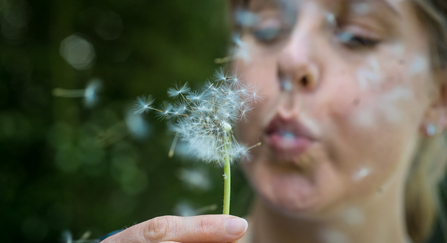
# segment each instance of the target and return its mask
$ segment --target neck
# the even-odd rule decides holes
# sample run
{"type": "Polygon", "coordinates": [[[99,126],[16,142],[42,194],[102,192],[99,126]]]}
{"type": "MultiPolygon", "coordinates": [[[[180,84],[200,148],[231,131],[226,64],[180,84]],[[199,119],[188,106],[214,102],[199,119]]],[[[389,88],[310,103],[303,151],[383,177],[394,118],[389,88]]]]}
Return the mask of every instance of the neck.
{"type": "Polygon", "coordinates": [[[367,202],[351,204],[354,206],[346,206],[342,209],[336,210],[335,216],[324,217],[323,219],[315,220],[289,217],[272,209],[261,201],[257,199],[250,218],[248,237],[252,236],[251,240],[247,239],[241,242],[252,243],[269,243],[274,242],[289,243],[353,243],[357,242],[368,243],[381,243],[385,242],[402,243],[407,243],[407,238],[403,206],[402,195],[395,192],[402,189],[394,188],[389,188],[381,194],[373,195],[367,202]]]}

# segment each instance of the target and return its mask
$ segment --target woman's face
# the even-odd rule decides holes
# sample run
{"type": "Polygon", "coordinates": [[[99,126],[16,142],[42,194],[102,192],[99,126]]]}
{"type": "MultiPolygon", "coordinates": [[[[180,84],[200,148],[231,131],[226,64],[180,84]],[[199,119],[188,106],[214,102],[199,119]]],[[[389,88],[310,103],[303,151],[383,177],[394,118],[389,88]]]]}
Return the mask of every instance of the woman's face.
{"type": "Polygon", "coordinates": [[[243,144],[252,145],[261,141],[262,145],[252,150],[252,161],[244,163],[244,170],[259,196],[271,206],[287,213],[302,216],[323,214],[341,206],[381,196],[392,184],[399,184],[402,191],[405,176],[415,152],[425,114],[430,104],[434,83],[430,67],[428,36],[417,16],[415,8],[409,0],[335,0],[251,0],[247,12],[237,12],[238,19],[246,26],[237,42],[239,47],[234,67],[245,82],[259,87],[264,99],[254,105],[254,109],[248,118],[251,122],[239,122],[236,133],[243,144]]]}

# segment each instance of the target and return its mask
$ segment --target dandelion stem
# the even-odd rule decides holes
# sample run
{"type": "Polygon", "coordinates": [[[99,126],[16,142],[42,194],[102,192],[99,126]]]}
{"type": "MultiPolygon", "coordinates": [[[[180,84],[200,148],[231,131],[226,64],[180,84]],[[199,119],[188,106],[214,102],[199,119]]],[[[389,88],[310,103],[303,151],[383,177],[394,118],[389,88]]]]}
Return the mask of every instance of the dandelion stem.
{"type": "Polygon", "coordinates": [[[225,155],[224,176],[224,193],[223,210],[223,214],[229,215],[230,213],[230,208],[231,188],[231,168],[230,163],[229,146],[231,141],[229,138],[225,147],[225,155]]]}

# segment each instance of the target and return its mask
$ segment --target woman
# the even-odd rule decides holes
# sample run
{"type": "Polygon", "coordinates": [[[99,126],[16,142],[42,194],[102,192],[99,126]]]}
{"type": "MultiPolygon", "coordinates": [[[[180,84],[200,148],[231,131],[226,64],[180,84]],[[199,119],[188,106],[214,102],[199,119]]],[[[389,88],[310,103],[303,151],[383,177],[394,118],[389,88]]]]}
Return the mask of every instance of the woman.
{"type": "Polygon", "coordinates": [[[243,163],[244,170],[257,195],[249,221],[248,234],[246,221],[235,216],[211,215],[187,218],[173,217],[159,217],[134,226],[108,238],[103,242],[224,242],[237,241],[247,243],[305,242],[348,243],[390,242],[394,243],[421,242],[430,235],[437,210],[436,186],[444,172],[447,151],[443,133],[447,125],[447,72],[446,68],[447,52],[445,45],[447,26],[447,3],[443,0],[260,0],[236,1],[231,2],[236,17],[235,30],[241,34],[238,42],[242,44],[232,65],[247,83],[260,85],[264,100],[256,104],[247,123],[238,124],[238,138],[246,144],[253,144],[262,139],[263,145],[253,150],[251,162],[243,163]]]}

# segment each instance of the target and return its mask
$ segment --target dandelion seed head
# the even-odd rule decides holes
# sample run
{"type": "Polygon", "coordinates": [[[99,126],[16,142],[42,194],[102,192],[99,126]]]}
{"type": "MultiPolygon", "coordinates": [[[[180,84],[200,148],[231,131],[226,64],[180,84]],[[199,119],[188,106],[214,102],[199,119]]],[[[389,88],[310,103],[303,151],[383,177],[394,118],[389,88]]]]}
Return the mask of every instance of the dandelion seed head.
{"type": "Polygon", "coordinates": [[[169,88],[167,94],[171,97],[175,97],[179,95],[188,93],[190,90],[188,83],[186,83],[182,85],[176,85],[176,87],[174,88],[169,88]]]}
{"type": "Polygon", "coordinates": [[[221,123],[223,128],[224,128],[224,130],[228,132],[232,130],[232,129],[231,125],[224,121],[221,123]]]}
{"type": "Polygon", "coordinates": [[[152,109],[153,109],[152,105],[154,101],[154,99],[150,95],[148,96],[142,96],[138,97],[134,105],[134,113],[137,114],[141,114],[147,112],[152,109]]]}
{"type": "Polygon", "coordinates": [[[234,154],[239,158],[246,160],[248,160],[250,159],[249,152],[248,154],[249,149],[244,145],[238,143],[234,146],[232,148],[232,154],[234,154]]]}
{"type": "MultiPolygon", "coordinates": [[[[248,157],[248,149],[237,142],[232,133],[232,126],[238,121],[246,118],[247,113],[251,110],[250,105],[260,99],[259,88],[245,84],[238,78],[236,74],[219,69],[215,73],[212,79],[207,81],[202,88],[198,91],[191,90],[188,85],[176,85],[176,87],[168,90],[168,95],[175,99],[172,105],[166,103],[158,114],[159,118],[175,120],[174,129],[180,139],[188,148],[191,153],[203,161],[221,164],[225,163],[225,157],[229,156],[233,162],[236,159],[248,157]]],[[[146,111],[153,103],[153,99],[144,97],[137,99],[137,111],[141,113],[146,111]]]]}
{"type": "Polygon", "coordinates": [[[221,68],[217,70],[214,75],[215,81],[216,82],[221,82],[226,81],[231,78],[231,77],[230,73],[224,71],[223,68],[221,68]]]}

